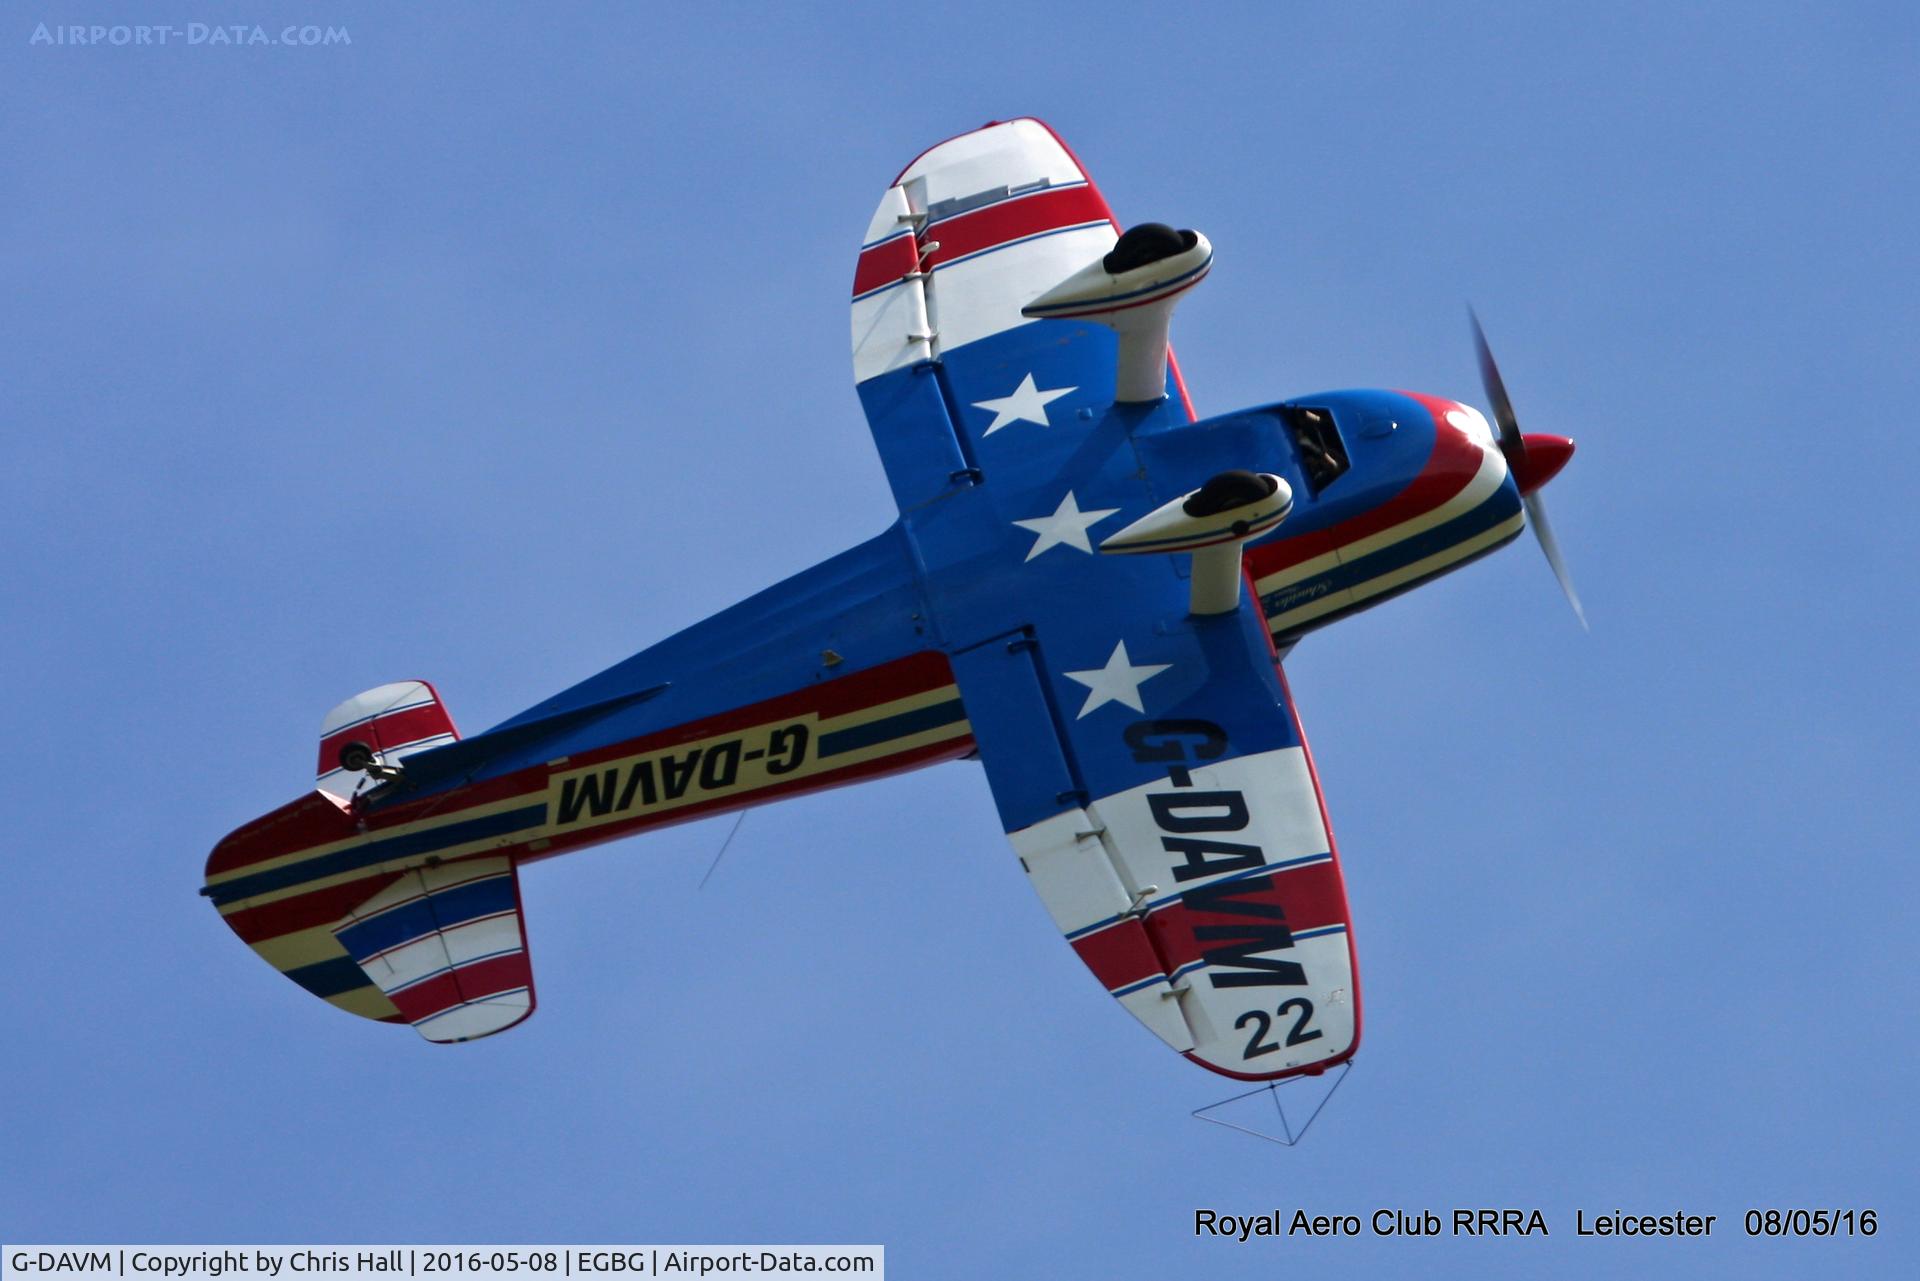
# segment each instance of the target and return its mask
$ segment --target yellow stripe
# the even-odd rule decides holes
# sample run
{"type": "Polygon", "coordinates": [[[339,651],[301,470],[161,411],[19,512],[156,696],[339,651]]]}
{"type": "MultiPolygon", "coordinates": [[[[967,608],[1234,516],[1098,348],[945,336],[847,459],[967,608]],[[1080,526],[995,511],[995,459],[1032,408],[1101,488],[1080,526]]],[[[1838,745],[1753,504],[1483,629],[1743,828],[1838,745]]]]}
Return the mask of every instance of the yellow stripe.
{"type": "Polygon", "coordinates": [[[322,925],[251,943],[252,948],[269,963],[282,972],[348,956],[332,933],[330,925],[322,925]]]}
{"type": "Polygon", "coordinates": [[[1270,630],[1277,631],[1328,613],[1343,605],[1354,604],[1424,577],[1518,533],[1524,524],[1523,514],[1515,513],[1511,518],[1488,530],[1400,568],[1364,581],[1354,587],[1333,592],[1306,605],[1274,615],[1269,621],[1270,630]]]}
{"type": "Polygon", "coordinates": [[[329,1003],[344,1011],[374,1020],[388,1019],[399,1015],[397,1008],[377,987],[370,985],[323,998],[329,1003]]]}
{"type": "Polygon", "coordinates": [[[1284,611],[1269,618],[1269,629],[1277,632],[1285,625],[1309,620],[1354,604],[1352,590],[1343,588],[1330,591],[1325,595],[1315,598],[1307,604],[1284,611]]]}
{"type": "MultiPolygon", "coordinates": [[[[1463,488],[1438,506],[1379,532],[1340,546],[1332,552],[1323,554],[1259,580],[1255,584],[1255,591],[1263,596],[1291,583],[1301,581],[1340,564],[1348,563],[1437,526],[1478,506],[1498,489],[1505,475],[1504,459],[1498,452],[1482,446],[1483,458],[1474,475],[1463,488]]],[[[1325,612],[1324,607],[1314,612],[1325,612]]]]}
{"type": "Polygon", "coordinates": [[[1337,551],[1329,551],[1256,581],[1255,586],[1256,593],[1263,596],[1271,593],[1279,588],[1304,580],[1336,568],[1340,562],[1337,551]]]}
{"type": "Polygon", "coordinates": [[[548,786],[549,832],[571,832],[614,824],[627,824],[714,801],[749,802],[756,793],[787,783],[799,782],[971,733],[964,720],[822,757],[818,747],[824,737],[957,700],[957,687],[949,684],[823,720],[811,711],[703,738],[549,775],[548,786]],[[706,765],[724,748],[733,749],[725,781],[709,786],[706,765]],[[781,745],[800,743],[802,753],[788,768],[779,771],[781,745]],[[597,813],[581,802],[590,785],[603,810],[597,813]],[[740,748],[753,743],[755,756],[748,760],[740,748]],[[670,771],[677,795],[666,795],[670,771]],[[575,789],[570,817],[566,802],[570,788],[575,789]],[[624,805],[612,807],[616,791],[624,805]]]}
{"type": "Polygon", "coordinates": [[[1476,552],[1518,533],[1524,524],[1523,514],[1515,513],[1510,519],[1471,538],[1396,570],[1365,581],[1352,589],[1355,599],[1360,600],[1394,588],[1428,575],[1444,566],[1466,558],[1476,552]]]}
{"type": "MultiPolygon", "coordinates": [[[[379,840],[416,833],[524,807],[538,799],[556,796],[560,777],[576,773],[590,773],[625,764],[629,757],[573,771],[549,772],[547,785],[487,804],[453,810],[389,828],[382,828],[224,871],[206,879],[209,887],[321,858],[379,840]]],[[[811,712],[656,750],[683,754],[695,747],[729,741],[760,728],[808,722],[815,735],[858,726],[952,700],[958,696],[957,686],[949,684],[822,720],[811,712]]],[[[303,882],[220,905],[222,916],[295,897],[384,872],[396,873],[424,862],[424,856],[411,856],[303,882]]],[[[836,757],[835,764],[855,763],[971,732],[964,723],[886,743],[836,757]]],[[[554,828],[549,827],[486,838],[433,851],[434,857],[450,860],[474,853],[517,846],[554,828]]],[[[688,796],[647,810],[663,810],[726,793],[688,796]]],[[[811,756],[806,765],[789,777],[803,777],[818,772],[819,761],[811,756]]],[[[726,791],[753,790],[739,786],[726,791]]],[[[568,830],[588,824],[568,824],[568,830]]]]}
{"type": "Polygon", "coordinates": [[[822,719],[819,723],[822,733],[834,732],[946,702],[958,697],[957,685],[944,686],[844,714],[840,716],[822,719]]]}

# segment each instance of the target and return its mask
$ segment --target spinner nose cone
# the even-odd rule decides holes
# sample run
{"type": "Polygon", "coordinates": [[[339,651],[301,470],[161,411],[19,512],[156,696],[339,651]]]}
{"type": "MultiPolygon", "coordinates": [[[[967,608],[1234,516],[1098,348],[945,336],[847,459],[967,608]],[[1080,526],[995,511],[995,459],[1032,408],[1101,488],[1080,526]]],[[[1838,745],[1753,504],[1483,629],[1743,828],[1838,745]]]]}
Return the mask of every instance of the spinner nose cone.
{"type": "Polygon", "coordinates": [[[1575,442],[1568,438],[1544,433],[1528,433],[1523,436],[1524,450],[1519,452],[1519,457],[1508,459],[1519,491],[1523,495],[1530,494],[1552,480],[1565,466],[1575,452],[1575,442]]]}

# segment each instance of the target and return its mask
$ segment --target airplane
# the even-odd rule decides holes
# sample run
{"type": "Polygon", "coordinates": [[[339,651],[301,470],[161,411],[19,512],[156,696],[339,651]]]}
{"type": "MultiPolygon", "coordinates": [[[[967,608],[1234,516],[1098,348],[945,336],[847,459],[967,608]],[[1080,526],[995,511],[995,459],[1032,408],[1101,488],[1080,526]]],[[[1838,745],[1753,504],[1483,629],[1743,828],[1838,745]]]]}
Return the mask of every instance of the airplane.
{"type": "Polygon", "coordinates": [[[518,878],[523,865],[639,832],[947,761],[977,758],[1020,867],[1069,945],[1118,1003],[1181,1056],[1226,1077],[1270,1083],[1346,1063],[1360,1044],[1361,996],[1340,861],[1282,661],[1303,636],[1493,553],[1531,524],[1570,602],[1581,611],[1537,492],[1574,452],[1566,437],[1522,433],[1476,319],[1473,335],[1494,424],[1468,403],[1412,392],[1357,390],[1308,395],[1197,421],[1167,337],[1174,307],[1210,274],[1214,250],[1201,233],[1148,222],[1123,232],[1073,152],[1038,119],[992,122],[923,152],[887,188],[863,236],[851,292],[854,381],[899,514],[885,532],[622,661],[481,734],[462,738],[430,682],[386,683],[343,702],[323,719],[315,789],[230,834],[209,855],[202,892],[240,939],[297,984],[340,1009],[454,1044],[506,1031],[536,1008],[518,878]]]}

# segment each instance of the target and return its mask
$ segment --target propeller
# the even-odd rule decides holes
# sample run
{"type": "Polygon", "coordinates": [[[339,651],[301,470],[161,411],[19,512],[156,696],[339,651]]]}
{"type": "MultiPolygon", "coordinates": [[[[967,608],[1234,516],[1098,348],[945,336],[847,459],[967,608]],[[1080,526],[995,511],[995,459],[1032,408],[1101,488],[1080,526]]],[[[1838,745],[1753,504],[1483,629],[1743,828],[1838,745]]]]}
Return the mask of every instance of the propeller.
{"type": "Polygon", "coordinates": [[[1476,314],[1469,308],[1481,378],[1499,432],[1499,445],[1520,490],[1529,523],[1559,585],[1584,630],[1591,630],[1548,518],[1540,490],[1571,458],[1575,446],[1569,438],[1542,434],[1524,434],[1520,431],[1512,405],[1476,314]]]}

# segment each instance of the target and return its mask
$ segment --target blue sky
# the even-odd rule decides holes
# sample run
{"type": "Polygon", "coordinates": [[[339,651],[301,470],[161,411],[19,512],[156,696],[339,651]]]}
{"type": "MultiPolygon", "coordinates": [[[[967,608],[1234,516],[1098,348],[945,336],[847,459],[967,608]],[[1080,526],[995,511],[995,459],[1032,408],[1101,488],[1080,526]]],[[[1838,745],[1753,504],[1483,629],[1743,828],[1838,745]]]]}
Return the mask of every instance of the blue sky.
{"type": "Polygon", "coordinates": [[[1214,6],[719,7],[203,6],[189,13],[143,4],[14,8],[0,27],[0,386],[8,465],[0,474],[0,637],[12,726],[2,778],[10,814],[0,1234],[5,1240],[881,1241],[897,1276],[1271,1276],[1292,1267],[1441,1275],[1888,1275],[1914,1260],[1912,882],[1915,816],[1914,533],[1916,18],[1900,6],[1214,6]],[[1121,217],[1201,227],[1219,258],[1174,333],[1201,414],[1339,386],[1407,387],[1479,401],[1463,304],[1478,306],[1526,426],[1581,442],[1549,500],[1594,629],[1582,635],[1529,542],[1309,640],[1289,663],[1345,860],[1368,1010],[1360,1062],[1304,1146],[1284,1152],[1187,1117],[1230,1091],[1147,1037],[1083,972],[1020,877],[977,769],[965,763],[752,812],[708,888],[695,891],[729,820],[691,825],[534,867],[523,882],[542,1010],[513,1034],[447,1051],[312,1002],[239,947],[193,890],[215,840],[309,785],[313,733],[334,702],[387,679],[434,679],[463,728],[477,729],[885,526],[892,508],[851,387],[844,306],[859,235],[889,177],[931,141],[1018,113],[1043,116],[1075,147],[1121,217]],[[1195,1242],[1191,1211],[1353,1213],[1485,1205],[1543,1209],[1550,1240],[1195,1242]],[[345,48],[40,48],[36,22],[343,24],[345,48]],[[1747,1241],[1739,1215],[1766,1206],[1876,1207],[1884,1228],[1870,1241],[1747,1241]],[[1719,1213],[1708,1242],[1577,1241],[1572,1214],[1574,1210],[1719,1213]]]}

